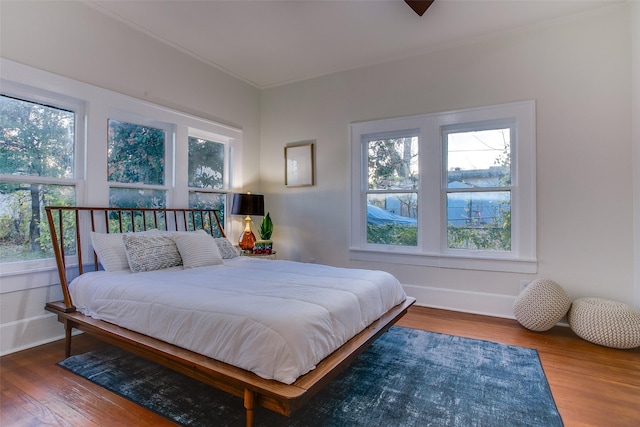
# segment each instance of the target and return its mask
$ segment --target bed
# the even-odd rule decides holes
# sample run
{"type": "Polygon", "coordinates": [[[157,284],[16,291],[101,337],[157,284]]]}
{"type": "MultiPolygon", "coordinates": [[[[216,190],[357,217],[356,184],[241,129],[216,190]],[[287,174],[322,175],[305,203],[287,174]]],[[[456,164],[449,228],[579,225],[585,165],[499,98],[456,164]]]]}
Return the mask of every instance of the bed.
{"type": "Polygon", "coordinates": [[[258,259],[235,254],[226,237],[217,211],[209,209],[124,209],[77,207],[47,207],[46,212],[64,300],[47,303],[46,309],[56,314],[65,327],[65,354],[71,355],[72,329],[78,329],[244,399],[247,426],[253,425],[253,411],[257,404],[287,416],[307,401],[403,315],[415,300],[406,296],[397,280],[388,273],[371,270],[346,269],[281,260],[258,259]],[[92,263],[86,263],[82,253],[92,253],[92,263]]]}

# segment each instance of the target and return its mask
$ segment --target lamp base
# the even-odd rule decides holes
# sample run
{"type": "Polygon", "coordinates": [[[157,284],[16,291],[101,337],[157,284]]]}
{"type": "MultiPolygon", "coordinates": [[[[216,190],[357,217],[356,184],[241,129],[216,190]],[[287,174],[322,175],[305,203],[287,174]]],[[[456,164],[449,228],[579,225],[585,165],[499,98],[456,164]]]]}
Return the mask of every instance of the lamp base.
{"type": "Polygon", "coordinates": [[[241,235],[238,244],[241,249],[247,251],[251,251],[253,248],[256,241],[255,235],[250,231],[244,231],[241,235]]]}

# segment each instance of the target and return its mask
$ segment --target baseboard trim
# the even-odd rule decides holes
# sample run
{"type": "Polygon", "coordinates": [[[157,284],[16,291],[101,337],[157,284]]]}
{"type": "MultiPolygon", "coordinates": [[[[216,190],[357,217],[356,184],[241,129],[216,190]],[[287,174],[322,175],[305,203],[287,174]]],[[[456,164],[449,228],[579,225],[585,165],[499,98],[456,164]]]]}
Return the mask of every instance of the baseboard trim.
{"type": "Polygon", "coordinates": [[[406,293],[411,296],[417,298],[416,305],[462,312],[505,318],[514,319],[513,310],[514,296],[468,291],[464,291],[412,285],[403,285],[406,293]]]}
{"type": "Polygon", "coordinates": [[[58,340],[65,337],[63,325],[58,322],[55,314],[45,314],[42,315],[16,321],[10,322],[0,325],[0,356],[16,352],[58,340]]]}
{"type": "MultiPolygon", "coordinates": [[[[410,285],[402,285],[406,293],[417,300],[415,305],[427,307],[489,316],[516,320],[513,311],[513,305],[516,297],[512,296],[497,294],[467,291],[454,290],[439,288],[410,285]]],[[[556,325],[558,326],[569,327],[568,322],[564,319],[556,325]]]]}

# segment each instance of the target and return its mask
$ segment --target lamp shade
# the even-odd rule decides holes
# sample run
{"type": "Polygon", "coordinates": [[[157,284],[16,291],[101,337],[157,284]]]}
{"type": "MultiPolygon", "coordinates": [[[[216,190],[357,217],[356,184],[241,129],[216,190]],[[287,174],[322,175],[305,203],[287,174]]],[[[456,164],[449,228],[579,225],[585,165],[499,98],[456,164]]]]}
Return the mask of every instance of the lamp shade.
{"type": "Polygon", "coordinates": [[[236,215],[255,215],[264,216],[264,196],[260,194],[241,193],[234,194],[231,214],[236,215]]]}

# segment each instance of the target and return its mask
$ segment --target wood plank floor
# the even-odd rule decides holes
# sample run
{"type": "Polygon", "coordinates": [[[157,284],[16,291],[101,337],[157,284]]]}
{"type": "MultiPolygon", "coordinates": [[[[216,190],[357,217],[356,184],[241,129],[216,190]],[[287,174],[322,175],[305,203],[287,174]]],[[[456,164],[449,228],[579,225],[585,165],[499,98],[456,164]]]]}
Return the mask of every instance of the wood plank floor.
{"type": "MultiPolygon", "coordinates": [[[[640,348],[629,350],[610,349],[589,343],[575,336],[569,328],[557,327],[542,333],[531,332],[521,327],[516,321],[421,307],[412,307],[409,312],[398,324],[402,326],[532,348],[538,351],[555,400],[566,427],[585,426],[609,427],[640,426],[640,348]]],[[[62,341],[53,343],[5,356],[0,359],[0,426],[38,426],[42,425],[75,426],[170,426],[174,424],[161,417],[68,372],[56,365],[65,355],[62,341]]],[[[100,347],[103,343],[86,335],[74,337],[73,346],[74,355],[100,347]]]]}

